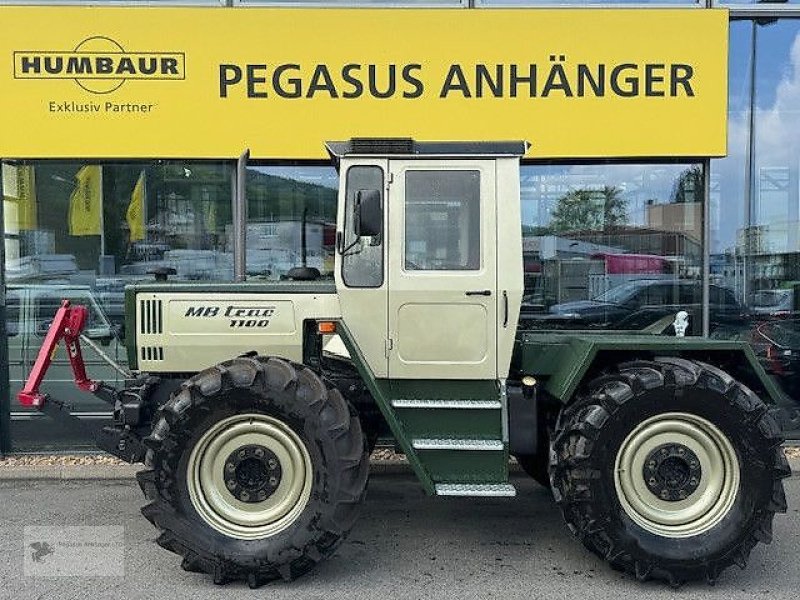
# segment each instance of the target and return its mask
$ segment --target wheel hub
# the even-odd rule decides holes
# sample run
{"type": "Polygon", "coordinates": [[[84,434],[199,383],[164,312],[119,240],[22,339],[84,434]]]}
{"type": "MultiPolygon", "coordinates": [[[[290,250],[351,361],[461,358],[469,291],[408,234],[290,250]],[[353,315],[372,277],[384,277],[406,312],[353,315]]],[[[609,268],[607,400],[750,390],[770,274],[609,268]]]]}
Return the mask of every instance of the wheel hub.
{"type": "Polygon", "coordinates": [[[243,502],[254,503],[263,501],[270,497],[278,487],[282,478],[282,471],[280,461],[274,452],[261,445],[251,444],[242,447],[231,453],[226,460],[224,466],[224,475],[226,487],[234,497],[243,502]]]}
{"type": "Polygon", "coordinates": [[[651,451],[645,461],[642,471],[643,478],[648,489],[655,495],[667,502],[678,502],[686,499],[698,489],[702,476],[702,468],[698,456],[687,446],[677,443],[668,443],[660,446],[651,451]]]}
{"type": "Polygon", "coordinates": [[[732,508],[738,493],[740,479],[738,458],[731,441],[715,424],[695,414],[686,412],[668,412],[653,416],[637,424],[619,446],[614,466],[613,476],[617,497],[624,512],[637,525],[650,532],[664,537],[681,538],[702,534],[720,523],[732,508]]]}
{"type": "Polygon", "coordinates": [[[216,422],[206,430],[196,442],[189,457],[187,467],[187,489],[193,506],[199,515],[209,526],[230,537],[241,539],[261,539],[275,534],[290,526],[302,513],[310,498],[313,479],[313,467],[310,454],[303,440],[288,424],[272,416],[259,413],[234,415],[216,422]]]}

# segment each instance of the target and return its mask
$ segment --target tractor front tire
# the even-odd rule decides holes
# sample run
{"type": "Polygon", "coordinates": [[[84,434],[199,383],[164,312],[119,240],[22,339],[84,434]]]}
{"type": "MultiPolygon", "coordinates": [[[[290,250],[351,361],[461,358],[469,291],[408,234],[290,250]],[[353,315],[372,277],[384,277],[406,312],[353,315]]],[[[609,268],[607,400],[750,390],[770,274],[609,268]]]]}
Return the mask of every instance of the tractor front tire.
{"type": "Polygon", "coordinates": [[[639,580],[660,579],[676,587],[686,581],[704,579],[713,584],[721,572],[733,563],[744,569],[751,550],[759,542],[770,543],[774,513],[787,511],[782,479],[791,474],[781,447],[781,429],[765,404],[753,392],[720,369],[704,363],[674,358],[623,363],[613,372],[591,381],[577,401],[565,408],[559,418],[551,447],[550,470],[554,496],[570,529],[588,549],[608,561],[615,568],[635,575],[639,580]]]}
{"type": "Polygon", "coordinates": [[[138,473],[138,481],[149,503],[141,511],[161,532],[157,544],[181,556],[183,569],[211,574],[215,584],[244,579],[253,588],[279,577],[289,581],[311,570],[319,561],[331,555],[353,526],[365,495],[369,457],[359,421],[337,390],[328,388],[312,370],[279,358],[237,358],[206,370],[187,380],[158,411],[151,435],[144,440],[149,449],[146,464],[151,469],[138,473]]]}

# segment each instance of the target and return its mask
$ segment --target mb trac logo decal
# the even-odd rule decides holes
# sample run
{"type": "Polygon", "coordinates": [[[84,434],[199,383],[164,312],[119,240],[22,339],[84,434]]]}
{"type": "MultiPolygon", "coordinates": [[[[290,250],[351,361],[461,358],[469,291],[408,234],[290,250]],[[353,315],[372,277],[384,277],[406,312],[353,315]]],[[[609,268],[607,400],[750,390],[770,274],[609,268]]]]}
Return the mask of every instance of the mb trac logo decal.
{"type": "Polygon", "coordinates": [[[218,306],[189,306],[183,317],[220,318],[226,319],[229,323],[229,327],[234,328],[265,328],[269,326],[270,319],[275,315],[275,306],[235,306],[229,305],[223,310],[218,306]]]}
{"type": "Polygon", "coordinates": [[[180,52],[128,52],[117,42],[110,38],[102,36],[93,36],[82,41],[71,51],[14,51],[14,79],[73,79],[82,89],[95,94],[108,94],[118,89],[128,80],[185,80],[185,54],[180,52]]]}

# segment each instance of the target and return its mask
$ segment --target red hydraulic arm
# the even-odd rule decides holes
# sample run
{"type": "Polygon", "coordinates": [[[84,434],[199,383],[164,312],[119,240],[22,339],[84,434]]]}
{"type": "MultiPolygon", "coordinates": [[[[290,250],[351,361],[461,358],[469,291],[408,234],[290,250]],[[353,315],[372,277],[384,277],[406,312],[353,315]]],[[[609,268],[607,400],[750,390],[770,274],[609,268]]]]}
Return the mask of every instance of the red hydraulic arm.
{"type": "Polygon", "coordinates": [[[88,308],[78,305],[72,306],[68,300],[63,300],[46,335],[30,374],[22,391],[18,393],[18,400],[22,406],[40,409],[44,406],[47,396],[39,392],[39,387],[52,361],[57,346],[60,340],[64,339],[73,372],[76,385],[82,390],[93,393],[97,391],[101,384],[88,378],[86,372],[80,346],[79,339],[88,315],[88,308]]]}

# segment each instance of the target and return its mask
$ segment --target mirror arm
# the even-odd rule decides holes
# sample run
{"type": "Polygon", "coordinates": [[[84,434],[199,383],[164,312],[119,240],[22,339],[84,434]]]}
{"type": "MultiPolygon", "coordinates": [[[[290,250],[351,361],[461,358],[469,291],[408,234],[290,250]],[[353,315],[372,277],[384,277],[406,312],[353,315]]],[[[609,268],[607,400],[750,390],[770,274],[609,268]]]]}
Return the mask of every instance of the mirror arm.
{"type": "Polygon", "coordinates": [[[346,256],[350,250],[351,250],[359,243],[360,239],[359,237],[356,237],[351,244],[350,244],[345,248],[342,249],[341,254],[342,256],[346,256]]]}

